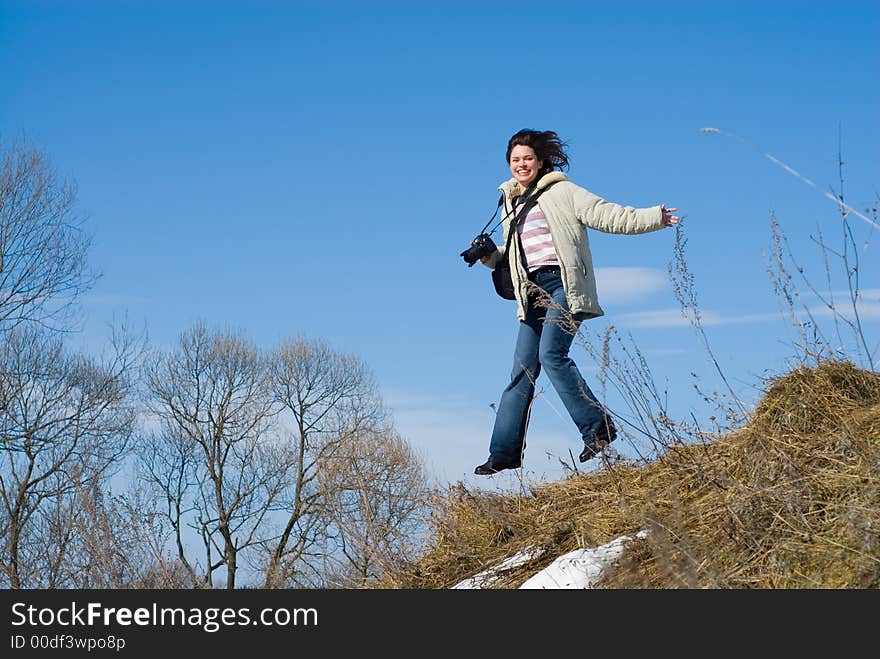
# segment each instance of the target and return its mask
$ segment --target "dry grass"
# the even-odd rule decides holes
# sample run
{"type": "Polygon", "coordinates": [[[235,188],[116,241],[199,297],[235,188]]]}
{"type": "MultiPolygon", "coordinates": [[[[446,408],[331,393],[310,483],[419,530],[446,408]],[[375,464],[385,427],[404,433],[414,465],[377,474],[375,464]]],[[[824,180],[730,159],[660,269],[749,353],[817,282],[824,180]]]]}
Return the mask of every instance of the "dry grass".
{"type": "Polygon", "coordinates": [[[562,481],[533,487],[527,497],[506,496],[467,490],[458,484],[438,496],[433,523],[434,541],[427,553],[385,582],[388,588],[446,588],[524,549],[535,546],[545,550],[540,557],[505,574],[492,588],[515,588],[561,553],[602,544],[620,536],[648,530],[648,538],[631,542],[614,571],[600,585],[605,588],[880,588],[880,375],[857,368],[849,362],[824,362],[813,368],[802,367],[772,382],[746,425],[708,445],[671,446],[659,460],[642,467],[611,465],[593,475],[574,475],[562,481]]]}

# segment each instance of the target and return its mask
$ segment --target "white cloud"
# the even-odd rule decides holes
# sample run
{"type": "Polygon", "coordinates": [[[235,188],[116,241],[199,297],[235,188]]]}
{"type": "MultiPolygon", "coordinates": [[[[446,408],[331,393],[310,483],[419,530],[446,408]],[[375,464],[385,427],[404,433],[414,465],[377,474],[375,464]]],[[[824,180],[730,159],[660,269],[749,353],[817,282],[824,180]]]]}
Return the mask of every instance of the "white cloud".
{"type": "MultiPolygon", "coordinates": [[[[863,289],[859,291],[860,299],[880,302],[880,288],[874,288],[872,289],[863,289]]],[[[848,291],[844,292],[838,293],[838,295],[842,295],[848,298],[849,292],[848,291]]]]}
{"type": "Polygon", "coordinates": [[[612,299],[616,302],[632,301],[663,289],[669,284],[665,273],[656,269],[648,268],[607,267],[596,269],[597,288],[601,298],[612,299]]]}
{"type": "MultiPolygon", "coordinates": [[[[618,314],[614,318],[614,324],[619,327],[656,328],[683,327],[691,325],[690,319],[684,316],[681,309],[675,308],[650,311],[618,314]]],[[[717,312],[709,310],[702,310],[699,317],[700,323],[703,327],[761,322],[781,319],[780,312],[741,315],[735,316],[725,316],[717,312]]]]}
{"type": "MultiPolygon", "coordinates": [[[[614,326],[634,328],[666,328],[687,326],[691,324],[689,317],[685,317],[680,308],[671,308],[650,311],[615,314],[613,320],[614,326]]],[[[780,312],[735,315],[727,316],[713,310],[700,310],[700,323],[703,327],[755,323],[783,319],[784,315],[780,312]]],[[[859,303],[858,308],[859,315],[862,320],[880,320],[880,303],[869,301],[859,303]]],[[[835,313],[824,305],[809,307],[809,313],[817,318],[830,317],[835,313]]],[[[851,306],[847,304],[839,304],[836,308],[836,314],[842,318],[853,319],[851,306]]],[[[796,313],[806,318],[803,309],[795,308],[796,313]]]]}
{"type": "MultiPolygon", "coordinates": [[[[836,315],[853,320],[852,297],[850,291],[841,289],[828,291],[799,291],[795,301],[797,314],[804,313],[805,307],[814,317],[830,317],[836,315]],[[834,309],[829,308],[828,303],[832,304],[834,309]]],[[[869,288],[858,290],[857,306],[859,315],[862,319],[880,319],[880,288],[869,288]]]]}
{"type": "MultiPolygon", "coordinates": [[[[836,315],[846,319],[855,320],[850,301],[844,303],[835,303],[835,310],[830,309],[827,305],[817,306],[809,308],[810,313],[816,317],[830,317],[836,315]]],[[[859,316],[863,320],[875,320],[880,319],[880,303],[871,301],[867,302],[860,302],[857,304],[859,316]]]]}
{"type": "MultiPolygon", "coordinates": [[[[850,291],[842,289],[838,290],[814,292],[813,291],[801,292],[801,295],[815,298],[822,297],[823,299],[830,300],[836,304],[850,304],[851,296],[850,291]]],[[[875,302],[880,302],[880,288],[874,288],[870,289],[862,289],[858,291],[860,301],[875,302]]]]}

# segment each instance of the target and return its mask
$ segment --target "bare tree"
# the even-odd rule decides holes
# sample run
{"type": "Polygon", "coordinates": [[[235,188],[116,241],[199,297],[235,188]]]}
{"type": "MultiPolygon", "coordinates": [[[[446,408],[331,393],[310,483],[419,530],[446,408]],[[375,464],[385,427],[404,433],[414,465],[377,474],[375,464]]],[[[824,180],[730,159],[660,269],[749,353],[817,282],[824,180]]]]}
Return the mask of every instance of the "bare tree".
{"type": "Polygon", "coordinates": [[[3,542],[0,569],[4,583],[10,588],[69,587],[72,583],[67,563],[76,544],[75,528],[79,511],[74,502],[80,493],[104,481],[120,464],[137,419],[130,396],[133,385],[131,378],[140,347],[126,335],[115,334],[112,355],[105,360],[68,354],[58,333],[33,324],[21,324],[18,328],[4,331],[0,337],[0,458],[0,536],[3,542]]]}
{"type": "Polygon", "coordinates": [[[208,330],[201,322],[182,335],[175,352],[156,355],[145,371],[151,398],[150,407],[161,423],[161,429],[140,453],[148,479],[161,495],[173,530],[179,558],[195,584],[213,588],[215,571],[225,567],[225,588],[234,589],[241,553],[266,541],[267,519],[283,486],[290,480],[293,461],[270,433],[274,406],[268,385],[265,359],[254,345],[235,333],[208,330]],[[203,556],[197,561],[188,547],[199,542],[203,556]],[[185,536],[189,528],[193,537],[185,536]]]}
{"type": "Polygon", "coordinates": [[[92,285],[96,277],[88,271],[86,257],[92,239],[84,232],[82,222],[74,213],[75,187],[71,182],[60,181],[45,154],[24,142],[10,146],[0,145],[0,328],[10,328],[24,322],[33,322],[58,329],[65,329],[79,296],[92,285]]]}
{"type": "Polygon", "coordinates": [[[187,575],[189,582],[195,587],[203,584],[205,579],[196,566],[189,561],[186,541],[189,519],[195,508],[192,502],[193,490],[196,486],[195,475],[197,468],[197,444],[184,432],[167,421],[162,423],[164,430],[147,434],[142,440],[135,451],[139,458],[138,469],[139,477],[156,495],[158,509],[170,525],[170,534],[176,556],[187,575]]]}
{"type": "Polygon", "coordinates": [[[328,578],[334,578],[336,587],[366,587],[411,561],[421,546],[419,539],[428,520],[429,479],[423,464],[410,445],[391,428],[365,431],[348,437],[321,463],[320,480],[327,497],[326,514],[330,531],[327,535],[336,545],[328,558],[335,567],[328,570],[328,578]]]}
{"type": "MultiPolygon", "coordinates": [[[[227,588],[235,587],[237,570],[245,565],[262,574],[264,588],[325,586],[325,568],[341,564],[325,554],[342,546],[328,539],[328,532],[336,538],[342,518],[339,507],[331,508],[347,496],[331,488],[364,489],[344,467],[358,438],[375,438],[365,446],[374,474],[389,486],[393,479],[374,464],[393,464],[398,477],[404,475],[406,484],[391,488],[400,498],[404,489],[412,498],[422,490],[410,456],[388,428],[388,416],[373,376],[359,358],[334,352],[324,341],[287,340],[266,356],[238,335],[209,331],[201,323],[182,336],[175,352],[156,355],[145,372],[153,411],[160,427],[147,436],[138,451],[143,474],[158,494],[163,516],[168,520],[179,564],[196,587],[214,587],[214,571],[225,567],[227,588]],[[331,470],[336,477],[322,477],[321,470],[331,470]],[[199,555],[191,547],[201,546],[199,555]]],[[[399,499],[389,503],[389,493],[374,482],[367,498],[380,517],[370,516],[369,574],[399,557],[402,535],[412,518],[412,505],[399,499]],[[375,533],[385,532],[390,540],[382,542],[375,533]]],[[[362,536],[354,532],[344,542],[361,543],[362,536]]],[[[367,477],[364,467],[356,475],[367,477]]]]}
{"type": "Polygon", "coordinates": [[[324,552],[327,517],[325,510],[327,495],[318,478],[320,466],[329,462],[346,440],[382,426],[388,416],[373,376],[363,361],[354,356],[334,352],[326,342],[299,338],[285,341],[278,347],[272,360],[271,381],[274,395],[282,410],[283,426],[287,444],[295,455],[296,470],[283,497],[278,500],[277,518],[281,520],[279,533],[264,548],[266,555],[266,587],[289,585],[309,586],[323,583],[324,552]]]}
{"type": "Polygon", "coordinates": [[[77,512],[73,529],[76,549],[71,551],[68,563],[69,581],[75,588],[189,588],[193,585],[182,565],[168,554],[167,543],[168,534],[167,521],[157,509],[155,498],[134,482],[130,483],[124,494],[114,495],[94,481],[91,486],[79,492],[73,503],[77,512]]]}

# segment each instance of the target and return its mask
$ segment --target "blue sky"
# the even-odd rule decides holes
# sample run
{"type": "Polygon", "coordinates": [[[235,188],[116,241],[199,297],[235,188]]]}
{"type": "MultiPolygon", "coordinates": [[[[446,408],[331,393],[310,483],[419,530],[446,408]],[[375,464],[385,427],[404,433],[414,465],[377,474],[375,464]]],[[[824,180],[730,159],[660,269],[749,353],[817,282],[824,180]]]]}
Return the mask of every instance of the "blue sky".
{"type": "MultiPolygon", "coordinates": [[[[710,343],[725,373],[744,398],[754,402],[758,377],[783,371],[795,338],[782,316],[766,271],[772,211],[817,283],[824,284],[821,260],[810,236],[820,227],[829,242],[839,246],[840,215],[823,192],[839,189],[838,152],[843,151],[846,202],[861,212],[877,203],[880,178],[878,103],[880,5],[875,2],[446,2],[442,3],[41,1],[0,1],[0,140],[27,139],[46,151],[61,173],[77,181],[79,209],[96,239],[90,262],[103,276],[86,300],[87,323],[78,341],[93,348],[106,340],[105,323],[124,314],[147,327],[153,347],[167,347],[197,320],[241,330],[262,347],[296,335],[326,340],[337,350],[358,355],[373,369],[401,432],[421,451],[437,479],[505,488],[504,478],[474,480],[472,469],[486,458],[493,411],[510,369],[516,326],[513,304],[495,297],[485,268],[468,268],[458,256],[494,211],[498,184],[510,175],[503,157],[508,137],[522,127],[556,131],[570,143],[571,179],[606,199],[632,206],[673,205],[683,213],[686,249],[710,343]]],[[[673,229],[637,236],[590,235],[605,317],[588,323],[591,335],[611,323],[640,347],[676,415],[711,415],[695,394],[693,372],[710,391],[717,383],[706,351],[680,312],[666,273],[673,253],[673,229]]],[[[539,480],[559,477],[558,459],[580,451],[577,431],[542,376],[528,439],[526,476],[539,480]]],[[[860,249],[865,328],[876,348],[880,301],[875,226],[853,215],[852,224],[860,249]]],[[[597,385],[594,361],[577,345],[572,353],[591,385],[597,385]]],[[[630,415],[622,401],[609,401],[622,415],[630,415]]]]}

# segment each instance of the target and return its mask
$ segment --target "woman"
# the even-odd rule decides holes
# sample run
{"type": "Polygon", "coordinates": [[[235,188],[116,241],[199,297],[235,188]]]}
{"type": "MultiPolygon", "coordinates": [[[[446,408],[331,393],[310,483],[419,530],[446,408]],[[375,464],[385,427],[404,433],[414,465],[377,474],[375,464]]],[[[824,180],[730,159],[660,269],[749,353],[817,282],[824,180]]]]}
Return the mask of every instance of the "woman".
{"type": "Polygon", "coordinates": [[[487,461],[474,469],[478,476],[521,467],[530,408],[536,381],[542,367],[580,432],[585,446],[578,459],[585,463],[617,436],[613,422],[588,386],[568,352],[580,321],[604,315],[598,302],[587,228],[610,233],[641,234],[677,224],[676,209],[660,205],[648,208],[636,208],[610,203],[568,180],[560,170],[569,168],[566,145],[555,132],[524,129],[510,137],[505,155],[513,178],[501,184],[505,209],[503,236],[508,237],[509,224],[530,196],[539,193],[530,209],[526,209],[512,234],[508,255],[502,246],[479,260],[490,269],[502,258],[508,258],[515,291],[519,324],[512,374],[498,405],[487,461]]]}

